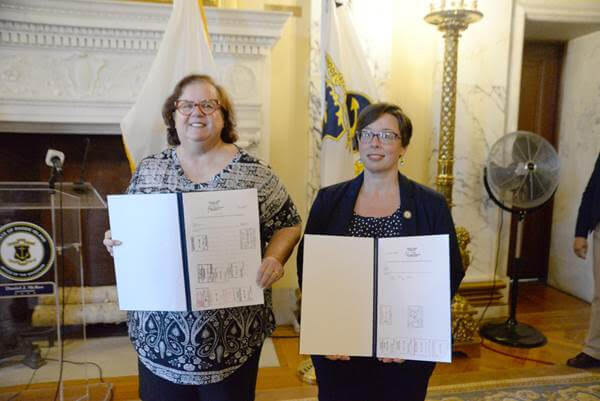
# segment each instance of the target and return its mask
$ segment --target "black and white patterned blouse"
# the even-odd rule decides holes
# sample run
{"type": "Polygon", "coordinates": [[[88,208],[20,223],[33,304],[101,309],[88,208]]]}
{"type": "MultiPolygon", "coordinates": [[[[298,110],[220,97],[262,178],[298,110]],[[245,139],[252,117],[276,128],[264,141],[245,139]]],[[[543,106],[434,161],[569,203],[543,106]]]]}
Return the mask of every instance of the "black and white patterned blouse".
{"type": "Polygon", "coordinates": [[[392,215],[381,217],[368,217],[357,215],[354,211],[348,228],[348,232],[351,236],[358,237],[372,237],[381,238],[401,236],[402,230],[402,221],[401,210],[399,207],[392,215]]]}
{"type": "MultiPolygon", "coordinates": [[[[266,336],[270,335],[274,328],[274,319],[272,311],[271,290],[265,289],[265,304],[198,312],[179,312],[133,311],[128,314],[129,335],[141,362],[152,372],[162,378],[178,384],[207,384],[221,381],[234,372],[260,348],[266,336]]],[[[288,193],[280,181],[267,166],[241,149],[231,162],[207,183],[194,183],[185,176],[174,148],[170,148],[142,160],[132,178],[127,193],[133,194],[205,191],[256,188],[258,193],[262,251],[276,230],[300,224],[300,217],[288,193]]]]}

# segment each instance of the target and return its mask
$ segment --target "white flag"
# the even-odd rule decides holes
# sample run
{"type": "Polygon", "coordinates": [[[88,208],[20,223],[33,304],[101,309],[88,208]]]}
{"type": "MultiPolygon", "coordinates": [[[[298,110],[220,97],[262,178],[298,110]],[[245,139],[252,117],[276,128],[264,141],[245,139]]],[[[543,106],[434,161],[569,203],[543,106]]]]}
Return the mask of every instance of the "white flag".
{"type": "Polygon", "coordinates": [[[323,54],[324,88],[325,104],[320,162],[321,166],[321,187],[328,186],[352,178],[354,174],[355,157],[352,150],[352,139],[355,134],[359,111],[368,104],[376,100],[376,86],[368,65],[346,5],[336,6],[334,0],[323,0],[322,22],[323,26],[321,42],[323,54]]]}
{"type": "Polygon", "coordinates": [[[199,1],[193,0],[174,0],[172,13],[157,53],[137,100],[121,122],[121,129],[126,150],[132,170],[145,157],[161,151],[167,147],[166,129],[161,112],[164,101],[172,92],[178,81],[190,74],[204,74],[209,75],[216,79],[217,70],[209,47],[202,6],[199,1]]]}

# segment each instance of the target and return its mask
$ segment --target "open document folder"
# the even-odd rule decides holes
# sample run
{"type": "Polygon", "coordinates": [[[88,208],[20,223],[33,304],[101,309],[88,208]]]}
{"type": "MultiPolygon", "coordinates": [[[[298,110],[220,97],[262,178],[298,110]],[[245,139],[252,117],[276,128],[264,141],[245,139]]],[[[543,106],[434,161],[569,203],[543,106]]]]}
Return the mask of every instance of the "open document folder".
{"type": "Polygon", "coordinates": [[[113,238],[122,241],[122,245],[114,247],[114,259],[119,305],[122,310],[190,311],[260,304],[264,303],[263,290],[255,283],[261,260],[257,189],[243,190],[158,194],[108,195],[109,220],[113,238]]]}
{"type": "Polygon", "coordinates": [[[451,362],[450,281],[449,266],[449,235],[439,235],[386,238],[367,238],[317,235],[304,235],[304,250],[300,350],[300,354],[329,355],[369,356],[428,361],[451,362]]]}

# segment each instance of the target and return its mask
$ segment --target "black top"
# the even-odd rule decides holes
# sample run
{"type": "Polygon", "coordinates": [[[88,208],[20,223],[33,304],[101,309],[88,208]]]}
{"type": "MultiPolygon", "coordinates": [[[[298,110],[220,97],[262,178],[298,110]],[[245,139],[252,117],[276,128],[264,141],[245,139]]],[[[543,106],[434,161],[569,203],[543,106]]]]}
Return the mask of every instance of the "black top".
{"type": "Polygon", "coordinates": [[[348,234],[355,237],[370,237],[377,238],[396,237],[401,236],[402,228],[401,210],[399,207],[392,215],[381,217],[365,217],[354,213],[349,225],[348,234]]]}

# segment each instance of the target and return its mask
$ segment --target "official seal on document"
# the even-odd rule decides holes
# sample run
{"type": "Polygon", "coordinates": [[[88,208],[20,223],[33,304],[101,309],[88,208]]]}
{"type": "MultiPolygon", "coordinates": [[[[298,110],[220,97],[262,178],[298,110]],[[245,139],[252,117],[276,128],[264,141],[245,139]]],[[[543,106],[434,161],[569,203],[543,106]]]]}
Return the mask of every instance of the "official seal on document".
{"type": "Polygon", "coordinates": [[[52,266],[55,256],[54,245],[52,240],[48,233],[42,228],[34,224],[26,222],[13,222],[0,227],[0,275],[14,281],[30,281],[40,277],[48,271],[52,266]]]}

